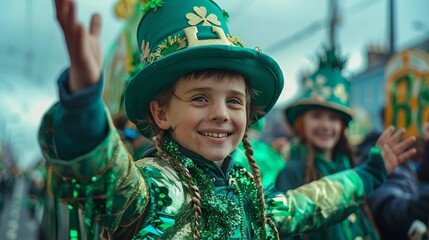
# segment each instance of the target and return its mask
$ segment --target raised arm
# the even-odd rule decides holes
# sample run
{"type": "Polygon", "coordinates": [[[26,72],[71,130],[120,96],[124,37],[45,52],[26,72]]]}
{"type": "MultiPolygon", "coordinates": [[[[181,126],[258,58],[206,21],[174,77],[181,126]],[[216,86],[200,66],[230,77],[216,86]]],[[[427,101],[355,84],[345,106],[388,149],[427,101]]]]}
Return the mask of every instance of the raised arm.
{"type": "Polygon", "coordinates": [[[394,127],[388,127],[381,135],[377,143],[377,148],[371,149],[369,160],[365,163],[353,169],[343,171],[324,177],[319,180],[304,185],[296,189],[288,191],[284,194],[280,194],[267,201],[268,210],[272,219],[282,234],[287,235],[317,230],[321,228],[340,221],[344,219],[357,208],[361,205],[362,201],[379,186],[382,184],[386,177],[386,173],[390,174],[397,166],[416,153],[414,148],[409,149],[415,138],[411,137],[403,140],[404,130],[401,129],[395,132],[394,127]]]}
{"type": "Polygon", "coordinates": [[[102,88],[101,75],[102,57],[99,40],[101,21],[99,15],[93,15],[89,32],[76,19],[75,2],[70,0],[56,0],[55,4],[58,21],[63,31],[70,58],[70,69],[63,73],[58,82],[60,101],[49,109],[43,117],[39,131],[39,143],[48,164],[48,188],[56,200],[60,200],[68,205],[70,219],[69,228],[70,238],[75,237],[82,240],[79,229],[84,221],[85,227],[85,233],[90,240],[95,233],[96,220],[105,231],[113,232],[121,226],[131,226],[145,210],[148,203],[149,194],[147,184],[121,140],[110,118],[110,114],[106,109],[101,96],[102,88]],[[78,207],[84,210],[84,220],[79,220],[78,214],[78,207]]]}
{"type": "Polygon", "coordinates": [[[70,0],[55,0],[56,15],[63,32],[64,37],[67,45],[70,61],[70,72],[69,89],[72,93],[77,92],[94,85],[98,83],[100,79],[103,58],[100,44],[101,18],[98,14],[94,14],[91,19],[89,31],[80,23],[76,20],[76,5],[74,1],[70,0]]]}

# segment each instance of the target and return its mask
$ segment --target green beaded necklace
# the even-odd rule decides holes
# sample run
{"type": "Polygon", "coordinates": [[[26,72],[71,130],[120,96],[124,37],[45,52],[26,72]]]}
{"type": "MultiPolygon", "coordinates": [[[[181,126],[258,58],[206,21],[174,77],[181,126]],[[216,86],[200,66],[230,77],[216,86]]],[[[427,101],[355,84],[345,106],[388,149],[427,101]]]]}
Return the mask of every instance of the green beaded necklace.
{"type": "Polygon", "coordinates": [[[216,195],[214,186],[212,182],[202,169],[189,158],[182,154],[178,145],[168,137],[164,136],[161,146],[167,154],[181,162],[190,172],[193,181],[200,190],[202,210],[203,208],[202,222],[200,234],[202,239],[226,239],[230,238],[236,229],[240,227],[242,239],[246,237],[245,230],[245,220],[246,216],[244,210],[244,199],[249,200],[251,208],[247,217],[250,223],[253,237],[259,236],[263,239],[271,239],[274,237],[269,230],[267,236],[262,236],[263,232],[262,225],[262,211],[255,182],[252,181],[249,173],[243,168],[236,166],[231,170],[230,183],[234,184],[235,190],[238,200],[238,204],[234,202],[231,198],[224,196],[216,195]]]}

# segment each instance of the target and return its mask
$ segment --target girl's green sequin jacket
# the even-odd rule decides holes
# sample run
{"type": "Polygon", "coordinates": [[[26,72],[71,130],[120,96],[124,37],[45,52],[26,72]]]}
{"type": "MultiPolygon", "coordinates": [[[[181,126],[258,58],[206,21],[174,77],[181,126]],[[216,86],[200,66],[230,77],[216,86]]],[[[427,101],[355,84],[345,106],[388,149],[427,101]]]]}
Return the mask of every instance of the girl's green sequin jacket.
{"type": "MultiPolygon", "coordinates": [[[[317,231],[311,231],[305,235],[295,236],[292,238],[284,238],[287,239],[292,239],[296,240],[301,239],[315,239],[313,240],[332,239],[344,240],[351,239],[362,239],[375,240],[379,239],[376,229],[372,224],[365,211],[363,206],[358,208],[344,220],[338,223],[317,231]]],[[[305,184],[304,180],[306,164],[306,158],[308,153],[305,145],[298,143],[294,143],[291,147],[291,157],[287,165],[280,173],[276,182],[277,189],[284,191],[296,188],[305,184]]],[[[328,176],[344,170],[352,168],[349,159],[343,154],[337,152],[333,161],[327,161],[320,152],[316,151],[315,156],[314,165],[321,177],[322,176],[328,176]]],[[[377,157],[382,157],[380,156],[372,156],[372,158],[377,157]]]]}

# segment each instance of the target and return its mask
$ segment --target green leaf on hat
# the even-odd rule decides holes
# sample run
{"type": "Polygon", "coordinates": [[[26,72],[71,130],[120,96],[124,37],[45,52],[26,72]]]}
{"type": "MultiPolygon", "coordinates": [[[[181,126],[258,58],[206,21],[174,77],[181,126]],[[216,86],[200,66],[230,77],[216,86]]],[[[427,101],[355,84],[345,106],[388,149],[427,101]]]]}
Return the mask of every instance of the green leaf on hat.
{"type": "Polygon", "coordinates": [[[222,9],[222,13],[224,18],[225,18],[226,22],[230,21],[229,20],[230,15],[229,14],[226,10],[222,9]]]}
{"type": "Polygon", "coordinates": [[[148,12],[153,9],[155,11],[159,8],[157,7],[162,7],[164,5],[164,1],[162,0],[150,0],[149,2],[145,4],[141,10],[142,14],[144,15],[148,12]]]}

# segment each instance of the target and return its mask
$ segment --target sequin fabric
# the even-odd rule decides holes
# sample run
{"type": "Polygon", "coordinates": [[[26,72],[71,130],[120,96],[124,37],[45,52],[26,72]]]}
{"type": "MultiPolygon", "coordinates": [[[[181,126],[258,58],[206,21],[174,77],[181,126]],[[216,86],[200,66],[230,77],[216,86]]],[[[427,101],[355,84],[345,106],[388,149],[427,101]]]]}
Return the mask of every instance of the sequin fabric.
{"type": "MultiPolygon", "coordinates": [[[[184,181],[182,173],[173,167],[171,163],[158,154],[135,162],[120,141],[120,137],[114,128],[108,112],[106,114],[110,130],[105,139],[90,152],[71,160],[64,160],[59,158],[53,135],[56,131],[53,125],[57,104],[45,114],[39,132],[39,141],[48,163],[48,179],[49,189],[55,198],[71,206],[72,210],[83,209],[89,228],[97,222],[106,231],[116,234],[116,230],[138,232],[134,239],[192,239],[194,219],[194,210],[188,185],[184,181]],[[86,206],[91,206],[91,212],[86,206]]],[[[255,184],[251,179],[251,175],[242,168],[234,167],[229,173],[227,186],[220,187],[214,186],[203,165],[196,164],[195,160],[184,156],[175,142],[167,138],[161,143],[168,154],[179,161],[189,170],[193,182],[200,189],[202,214],[200,225],[201,239],[269,239],[273,237],[273,230],[267,226],[267,231],[262,230],[261,217],[261,205],[258,198],[255,184]]],[[[364,184],[372,183],[370,177],[363,179],[353,170],[347,170],[327,177],[286,193],[266,192],[266,212],[281,233],[287,235],[313,230],[343,219],[356,209],[365,197],[364,184]]],[[[77,227],[70,235],[76,236],[77,227]]]]}

